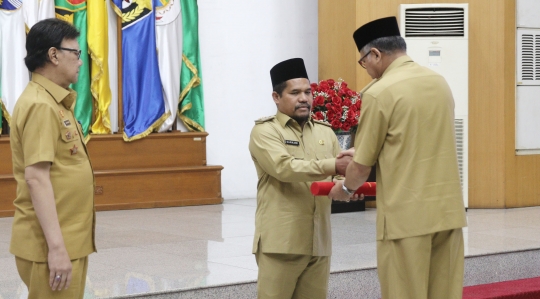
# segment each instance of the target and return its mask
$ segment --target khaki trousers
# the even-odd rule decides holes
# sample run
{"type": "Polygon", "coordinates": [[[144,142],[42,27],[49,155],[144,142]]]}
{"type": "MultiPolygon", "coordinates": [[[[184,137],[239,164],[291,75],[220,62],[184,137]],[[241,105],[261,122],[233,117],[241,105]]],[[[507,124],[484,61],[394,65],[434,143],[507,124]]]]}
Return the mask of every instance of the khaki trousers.
{"type": "Polygon", "coordinates": [[[18,271],[21,278],[28,288],[29,295],[27,299],[83,299],[85,287],[88,264],[88,257],[72,260],[72,278],[70,286],[67,290],[63,289],[60,291],[53,291],[49,285],[49,268],[47,262],[34,262],[15,257],[18,271]]]}
{"type": "Polygon", "coordinates": [[[259,251],[255,254],[258,267],[258,281],[257,285],[258,299],[327,299],[329,273],[330,271],[330,257],[326,256],[315,256],[301,255],[281,254],[263,253],[259,251]]]}
{"type": "Polygon", "coordinates": [[[464,260],[464,246],[462,228],[427,235],[394,240],[387,240],[377,241],[377,257],[378,273],[381,287],[382,299],[461,299],[463,290],[464,260]]]}

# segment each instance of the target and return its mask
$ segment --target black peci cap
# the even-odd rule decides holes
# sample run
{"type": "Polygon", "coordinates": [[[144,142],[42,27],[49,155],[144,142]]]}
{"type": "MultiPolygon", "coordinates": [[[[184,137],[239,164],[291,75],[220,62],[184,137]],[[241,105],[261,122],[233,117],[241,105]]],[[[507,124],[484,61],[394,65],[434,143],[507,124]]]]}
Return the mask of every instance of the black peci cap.
{"type": "Polygon", "coordinates": [[[372,21],[363,25],[354,32],[353,37],[356,44],[359,52],[360,52],[362,48],[370,42],[374,40],[382,37],[395,36],[400,36],[400,33],[396,17],[387,17],[372,21]]]}
{"type": "Polygon", "coordinates": [[[272,83],[272,87],[277,85],[288,80],[298,78],[304,78],[309,79],[306,70],[303,59],[301,58],[293,58],[281,62],[277,64],[270,70],[270,74],[272,83]]]}

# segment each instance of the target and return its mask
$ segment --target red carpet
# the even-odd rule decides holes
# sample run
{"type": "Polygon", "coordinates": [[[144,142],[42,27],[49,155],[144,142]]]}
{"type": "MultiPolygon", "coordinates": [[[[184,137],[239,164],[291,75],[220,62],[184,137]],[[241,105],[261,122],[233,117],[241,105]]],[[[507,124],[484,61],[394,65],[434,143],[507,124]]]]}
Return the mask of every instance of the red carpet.
{"type": "Polygon", "coordinates": [[[507,281],[495,283],[465,287],[463,293],[463,299],[540,299],[540,277],[536,277],[536,278],[507,281]]]}

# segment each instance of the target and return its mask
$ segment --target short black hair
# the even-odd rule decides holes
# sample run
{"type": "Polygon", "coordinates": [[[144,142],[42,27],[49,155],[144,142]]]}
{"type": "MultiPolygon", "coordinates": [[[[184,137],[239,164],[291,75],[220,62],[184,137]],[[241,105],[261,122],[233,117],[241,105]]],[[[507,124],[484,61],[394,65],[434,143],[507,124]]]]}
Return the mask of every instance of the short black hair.
{"type": "Polygon", "coordinates": [[[50,18],[41,21],[35,24],[28,33],[26,40],[26,49],[27,55],[24,60],[29,71],[32,72],[43,66],[49,61],[48,52],[51,47],[59,48],[64,38],[69,40],[78,38],[80,34],[78,30],[68,22],[54,18],[50,18]]]}
{"type": "Polygon", "coordinates": [[[384,53],[390,54],[394,54],[396,52],[406,52],[406,43],[402,36],[388,36],[384,37],[378,38],[372,41],[367,44],[362,48],[362,52],[364,53],[368,52],[371,48],[375,48],[384,53]]]}
{"type": "Polygon", "coordinates": [[[287,86],[287,81],[283,81],[285,82],[282,82],[273,86],[273,91],[275,92],[281,97],[283,92],[287,86]]]}

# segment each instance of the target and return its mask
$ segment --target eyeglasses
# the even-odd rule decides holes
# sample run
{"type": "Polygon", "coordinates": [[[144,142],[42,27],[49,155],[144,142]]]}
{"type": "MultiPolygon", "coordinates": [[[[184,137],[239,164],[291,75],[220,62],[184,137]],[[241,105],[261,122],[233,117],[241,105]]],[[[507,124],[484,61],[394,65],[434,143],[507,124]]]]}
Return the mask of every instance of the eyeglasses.
{"type": "Polygon", "coordinates": [[[73,49],[69,48],[57,47],[57,49],[62,50],[68,51],[72,52],[76,54],[78,59],[80,59],[81,53],[82,51],[81,50],[73,49]]]}
{"type": "Polygon", "coordinates": [[[358,62],[359,63],[361,67],[365,69],[366,68],[365,63],[365,61],[363,61],[372,51],[370,50],[366,55],[362,56],[358,62]]]}

